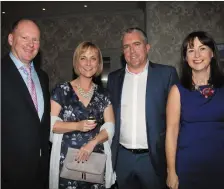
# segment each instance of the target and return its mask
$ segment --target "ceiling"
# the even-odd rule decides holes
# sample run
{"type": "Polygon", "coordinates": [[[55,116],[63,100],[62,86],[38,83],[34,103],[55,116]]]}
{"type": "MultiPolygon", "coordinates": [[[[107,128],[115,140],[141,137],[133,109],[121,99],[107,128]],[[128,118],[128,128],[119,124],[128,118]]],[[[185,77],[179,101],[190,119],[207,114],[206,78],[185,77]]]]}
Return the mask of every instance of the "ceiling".
{"type": "Polygon", "coordinates": [[[16,20],[22,17],[35,18],[39,18],[48,16],[52,17],[64,15],[80,14],[91,13],[114,11],[129,11],[133,10],[144,9],[145,5],[144,1],[107,1],[63,1],[32,1],[1,1],[1,12],[5,12],[5,14],[1,13],[2,21],[16,20]],[[41,10],[45,7],[45,11],[41,10]]]}

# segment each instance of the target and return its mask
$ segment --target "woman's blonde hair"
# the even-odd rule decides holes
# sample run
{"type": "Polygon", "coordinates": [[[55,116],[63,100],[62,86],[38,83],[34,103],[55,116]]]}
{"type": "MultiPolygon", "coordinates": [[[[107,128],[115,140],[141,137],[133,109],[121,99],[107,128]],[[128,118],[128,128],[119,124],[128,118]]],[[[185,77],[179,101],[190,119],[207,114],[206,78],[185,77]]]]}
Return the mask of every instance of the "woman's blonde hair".
{"type": "Polygon", "coordinates": [[[98,53],[99,63],[97,71],[94,76],[98,76],[102,73],[103,67],[103,61],[102,54],[98,46],[89,41],[85,41],[81,43],[80,43],[75,50],[73,57],[73,63],[74,71],[79,77],[80,73],[77,68],[77,64],[81,55],[82,54],[86,52],[86,51],[90,49],[91,50],[96,50],[98,53]]]}

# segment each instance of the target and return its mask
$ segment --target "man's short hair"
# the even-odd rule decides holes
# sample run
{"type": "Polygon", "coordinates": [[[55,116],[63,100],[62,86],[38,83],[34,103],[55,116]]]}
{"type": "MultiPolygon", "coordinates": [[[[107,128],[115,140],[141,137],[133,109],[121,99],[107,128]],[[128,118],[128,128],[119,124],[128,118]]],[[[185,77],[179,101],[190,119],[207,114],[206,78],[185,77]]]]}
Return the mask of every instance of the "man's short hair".
{"type": "Polygon", "coordinates": [[[125,35],[125,34],[130,33],[136,32],[140,33],[143,38],[143,39],[147,45],[148,41],[148,39],[146,33],[141,29],[137,27],[132,27],[127,29],[123,32],[121,40],[123,41],[123,39],[125,35]]]}

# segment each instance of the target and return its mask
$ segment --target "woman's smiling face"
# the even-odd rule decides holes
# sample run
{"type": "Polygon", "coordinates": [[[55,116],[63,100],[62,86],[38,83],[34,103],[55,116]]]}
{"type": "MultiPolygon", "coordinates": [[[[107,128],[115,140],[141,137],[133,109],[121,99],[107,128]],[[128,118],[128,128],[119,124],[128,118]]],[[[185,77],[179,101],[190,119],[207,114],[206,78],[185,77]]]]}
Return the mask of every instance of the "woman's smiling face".
{"type": "Polygon", "coordinates": [[[189,65],[192,69],[192,71],[197,71],[208,70],[210,67],[210,63],[213,56],[213,52],[211,48],[201,43],[199,39],[196,37],[194,40],[192,45],[188,44],[186,54],[186,59],[189,65]]]}
{"type": "Polygon", "coordinates": [[[89,78],[93,77],[96,73],[98,69],[99,65],[99,55],[97,51],[97,50],[89,48],[86,51],[80,55],[77,66],[77,70],[79,71],[81,77],[82,76],[89,78]]]}

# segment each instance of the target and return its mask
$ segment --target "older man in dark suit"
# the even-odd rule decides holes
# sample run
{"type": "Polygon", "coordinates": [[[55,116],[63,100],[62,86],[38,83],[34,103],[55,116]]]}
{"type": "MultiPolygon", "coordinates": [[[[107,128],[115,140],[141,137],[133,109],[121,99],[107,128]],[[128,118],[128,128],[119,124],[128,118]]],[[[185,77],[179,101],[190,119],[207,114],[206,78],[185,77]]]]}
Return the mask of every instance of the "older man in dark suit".
{"type": "Polygon", "coordinates": [[[1,145],[2,149],[1,154],[2,163],[1,182],[3,189],[17,189],[21,188],[26,189],[43,189],[48,187],[48,172],[49,148],[48,144],[50,125],[50,113],[49,82],[47,74],[39,68],[35,67],[33,60],[39,51],[40,43],[40,31],[38,27],[33,21],[27,19],[23,19],[16,22],[13,27],[11,32],[8,36],[8,41],[11,47],[11,52],[3,58],[1,63],[2,95],[1,133],[2,137],[1,145]]]}
{"type": "Polygon", "coordinates": [[[150,49],[145,32],[138,28],[130,28],[125,31],[122,39],[123,51],[125,59],[127,63],[126,67],[109,74],[108,81],[108,88],[111,93],[111,97],[116,119],[115,132],[112,145],[112,154],[113,166],[117,175],[118,189],[161,189],[166,187],[166,179],[165,142],[166,116],[165,112],[168,93],[172,85],[178,82],[178,77],[175,68],[165,65],[155,64],[148,60],[148,53],[150,49]]]}

